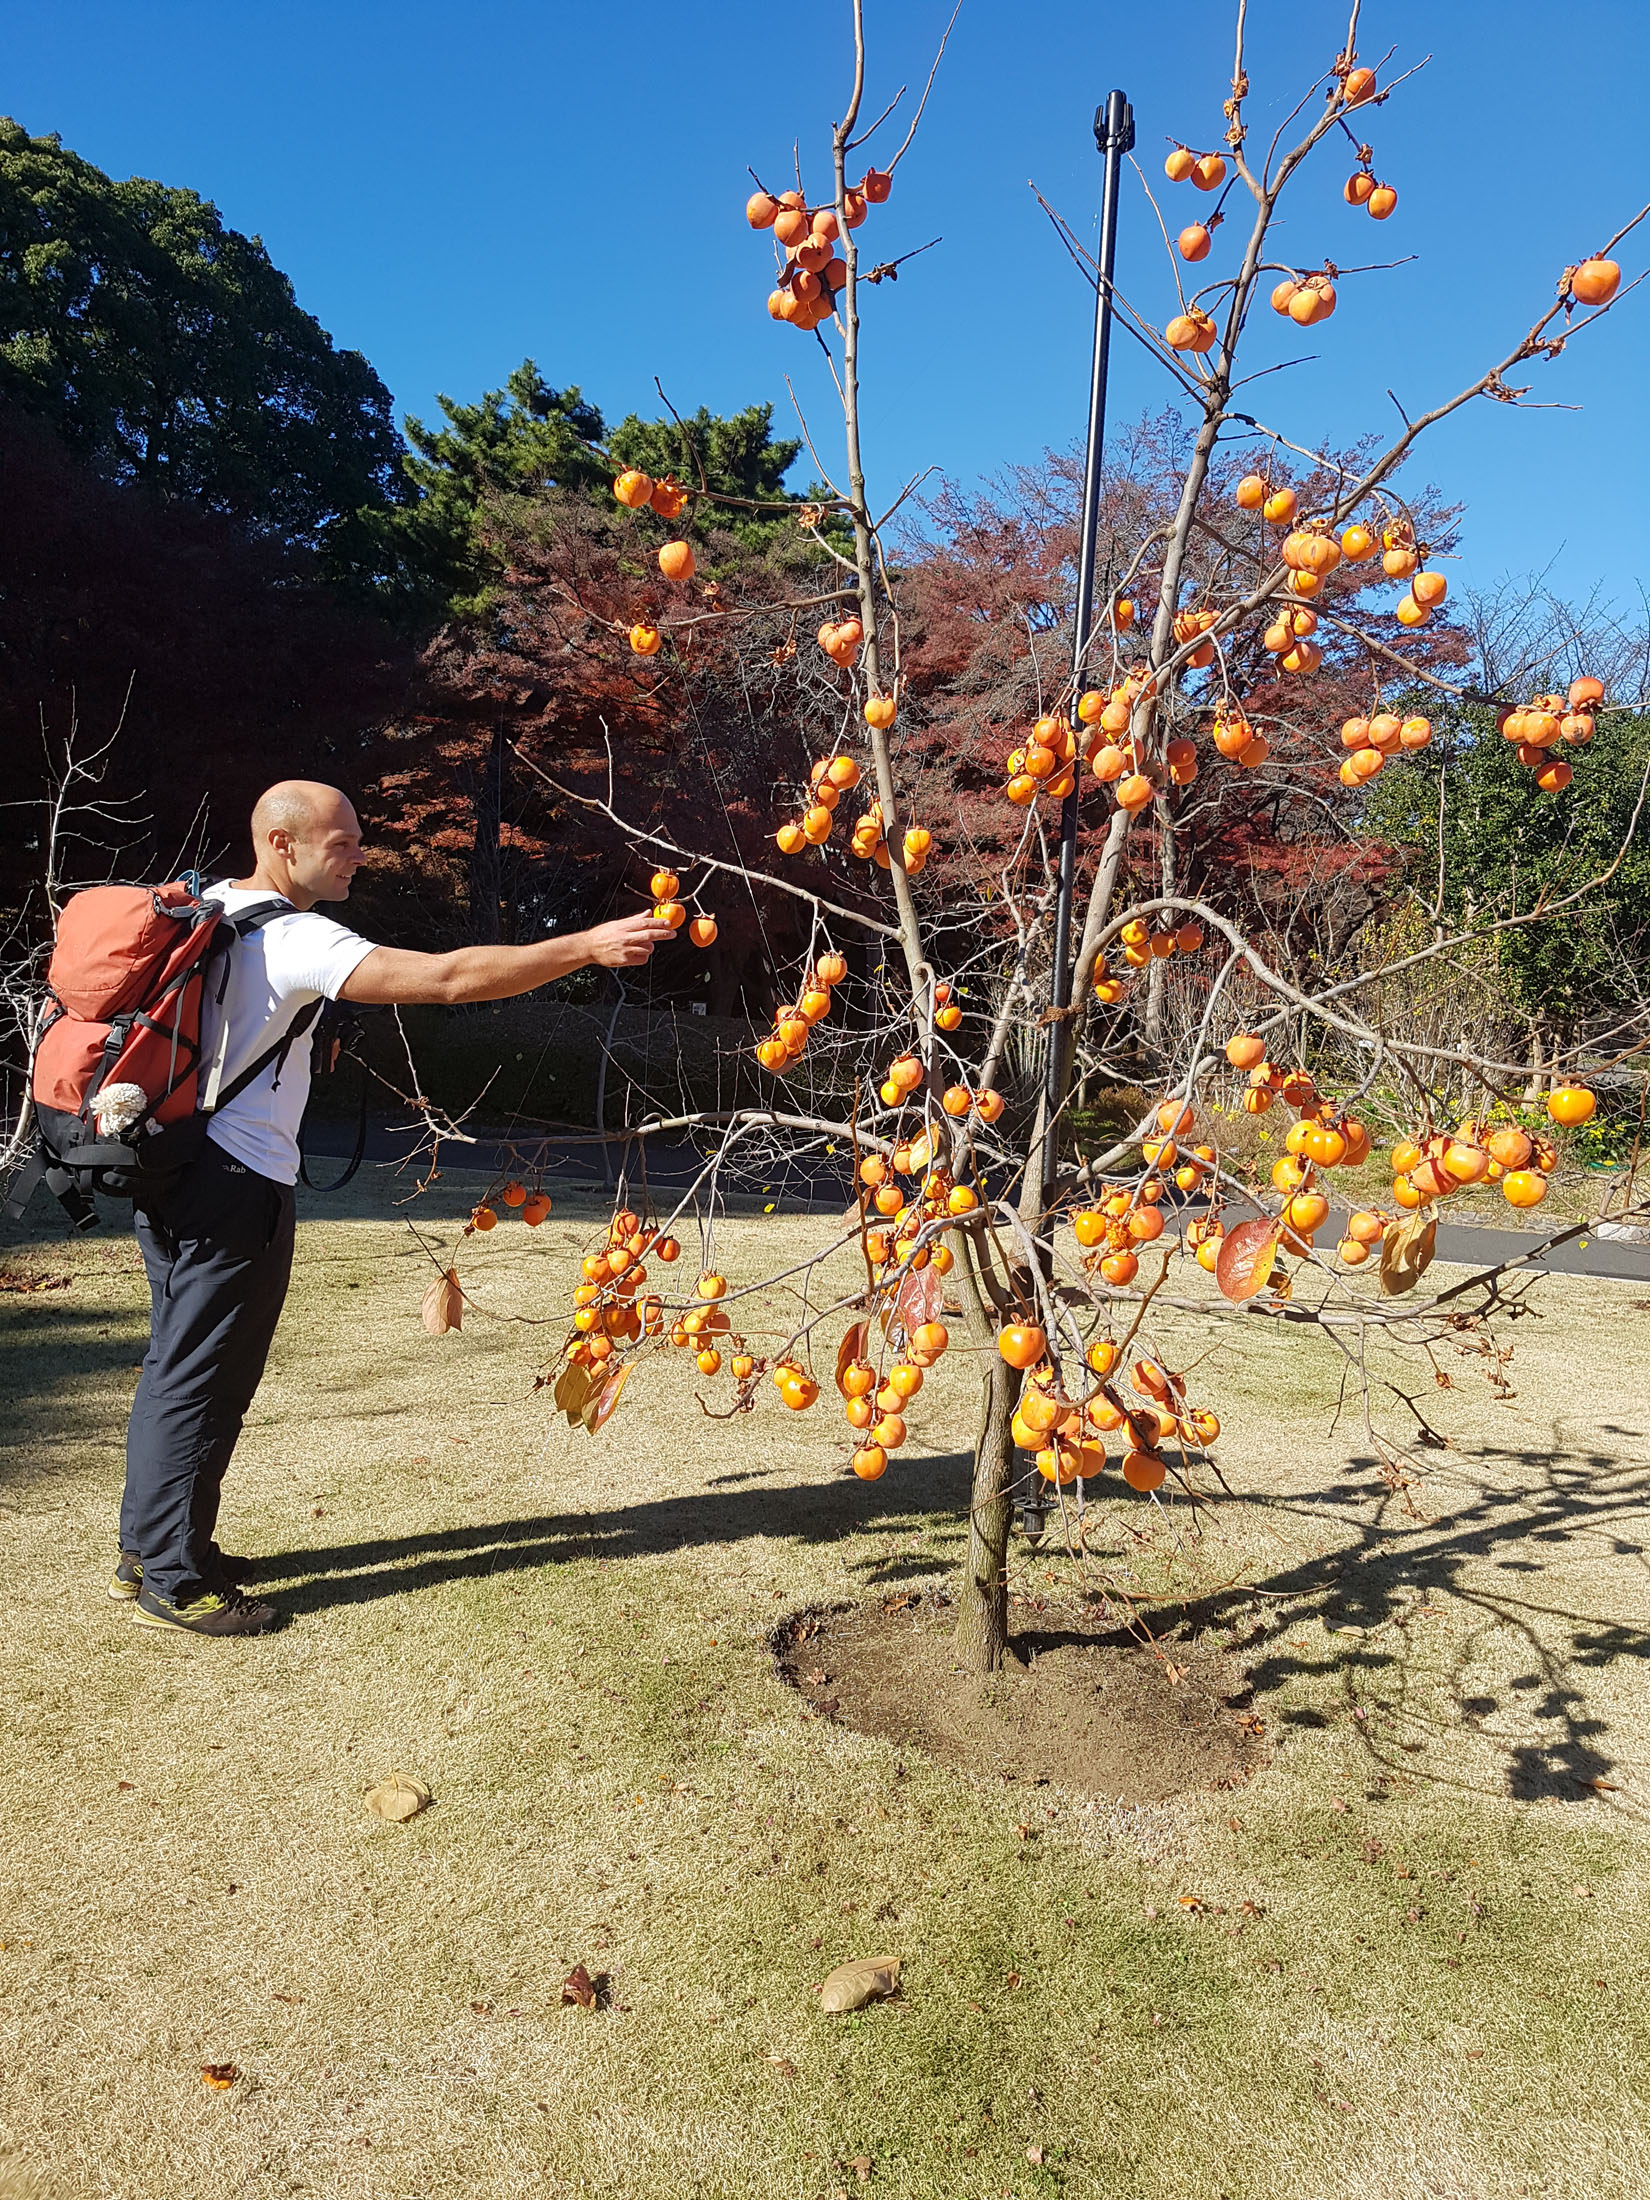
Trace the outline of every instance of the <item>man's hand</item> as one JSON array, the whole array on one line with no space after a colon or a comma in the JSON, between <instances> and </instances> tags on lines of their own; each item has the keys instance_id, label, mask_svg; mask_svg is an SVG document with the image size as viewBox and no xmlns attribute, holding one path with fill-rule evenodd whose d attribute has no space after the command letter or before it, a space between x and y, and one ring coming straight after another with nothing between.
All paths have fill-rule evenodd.
<instances>
[{"instance_id":1,"label":"man's hand","mask_svg":"<svg viewBox=\"0 0 1650 2200\"><path fill-rule=\"evenodd\" d=\"M586 951L589 962L605 967L619 968L645 964L650 958L655 946L674 937L674 930L668 923L648 913L617 919L593 928L583 935L581 945Z\"/></svg>"}]
</instances>

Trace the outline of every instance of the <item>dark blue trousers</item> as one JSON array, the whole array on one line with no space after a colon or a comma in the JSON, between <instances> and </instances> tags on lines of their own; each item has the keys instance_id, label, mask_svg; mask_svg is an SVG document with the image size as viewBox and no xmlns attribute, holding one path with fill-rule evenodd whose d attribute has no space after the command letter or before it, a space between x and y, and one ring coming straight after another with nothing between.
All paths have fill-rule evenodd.
<instances>
[{"instance_id":1,"label":"dark blue trousers","mask_svg":"<svg viewBox=\"0 0 1650 2200\"><path fill-rule=\"evenodd\" d=\"M289 1281L294 1239L294 1190L255 1173L209 1141L172 1190L136 1215L136 1232L152 1295L151 1337L130 1415L119 1542L142 1558L146 1588L176 1603L188 1602L220 1584L214 1536L222 1482L248 1408L262 1375Z\"/></svg>"}]
</instances>

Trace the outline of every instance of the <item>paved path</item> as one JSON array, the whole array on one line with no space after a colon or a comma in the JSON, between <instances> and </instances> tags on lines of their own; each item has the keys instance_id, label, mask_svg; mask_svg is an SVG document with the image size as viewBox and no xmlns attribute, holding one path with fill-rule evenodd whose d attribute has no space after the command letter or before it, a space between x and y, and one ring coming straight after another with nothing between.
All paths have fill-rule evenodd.
<instances>
[{"instance_id":1,"label":"paved path","mask_svg":"<svg viewBox=\"0 0 1650 2200\"><path fill-rule=\"evenodd\" d=\"M760 1213L771 1205L780 1212L840 1212L851 1195L847 1168L823 1154L778 1166L765 1178L744 1176L727 1200L731 1211ZM1554 1272L1596 1275L1650 1283L1650 1242L1631 1242L1590 1231L1540 1256L1537 1265ZM1436 1249L1439 1260L1478 1267L1514 1258L1541 1243L1546 1233L1440 1219ZM544 1172L552 1187L603 1191L600 1151L594 1140L552 1139L543 1142ZM662 1137L648 1141L648 1181L657 1191L680 1193L692 1180L701 1164L686 1139ZM323 1184L353 1147L353 1128L325 1122L305 1128L305 1149L317 1159L314 1174ZM444 1148L447 1166L497 1172L506 1165L509 1146L494 1133L482 1133L476 1146ZM395 1162L410 1149L412 1136L375 1126L368 1131L367 1163ZM1342 1234L1347 1210L1333 1207L1322 1240ZM616 1170L624 1148L617 1140L609 1142ZM540 1151L539 1140L522 1140L522 1153Z\"/></svg>"}]
</instances>

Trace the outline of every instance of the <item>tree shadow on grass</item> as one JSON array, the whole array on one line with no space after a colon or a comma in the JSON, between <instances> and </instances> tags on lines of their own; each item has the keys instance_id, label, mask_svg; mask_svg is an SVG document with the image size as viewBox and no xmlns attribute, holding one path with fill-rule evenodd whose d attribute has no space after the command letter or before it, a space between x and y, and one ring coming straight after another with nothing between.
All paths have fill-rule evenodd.
<instances>
[{"instance_id":1,"label":"tree shadow on grass","mask_svg":"<svg viewBox=\"0 0 1650 2200\"><path fill-rule=\"evenodd\" d=\"M55 1471L43 1455L75 1446L123 1449L124 1406L110 1401L110 1387L132 1388L147 1342L146 1313L76 1303L72 1290L5 1301L0 1312L0 1487L16 1496L47 1481Z\"/></svg>"},{"instance_id":2,"label":"tree shadow on grass","mask_svg":"<svg viewBox=\"0 0 1650 2200\"><path fill-rule=\"evenodd\" d=\"M1643 1562L1650 1549L1650 1466L1615 1452L1568 1449L1556 1432L1552 1450L1487 1449L1450 1469L1470 1492L1431 1517L1405 1515L1371 1458L1354 1458L1334 1484L1286 1499L1246 1498L1242 1502L1340 1531L1340 1547L1211 1597L1158 1607L1151 1624L1160 1637L1191 1639L1213 1632L1242 1653L1253 1694L1260 1702L1304 1678L1324 1684L1324 1707L1291 1706L1274 1714L1279 1725L1318 1728L1349 1721L1378 1780L1483 1787L1465 1760L1461 1742L1488 1743L1500 1761L1500 1791L1517 1800L1583 1801L1607 1795L1618 1808L1639 1810L1608 1777L1619 1763L1604 1746L1609 1722L1593 1714L1585 1674L1627 1659L1650 1660L1650 1630L1585 1612L1543 1586L1549 1570L1523 1552L1573 1541L1583 1553ZM1491 1695L1474 1683L1474 1639L1494 1632L1517 1638L1524 1666ZM1340 1637L1320 1655L1296 1631L1316 1621ZM1451 1622L1443 1689L1432 1641L1446 1619Z\"/></svg>"},{"instance_id":3,"label":"tree shadow on grass","mask_svg":"<svg viewBox=\"0 0 1650 2200\"><path fill-rule=\"evenodd\" d=\"M1273 1709L1274 1724L1304 1727L1351 1723L1378 1779L1484 1787L1458 1746L1465 1737L1492 1746L1500 1762L1500 1791L1517 1799L1589 1800L1614 1789L1606 1723L1590 1706L1586 1675L1627 1659L1650 1660L1650 1631L1583 1611L1541 1589L1546 1572L1525 1551L1571 1538L1630 1561L1650 1550L1650 1467L1611 1452L1562 1450L1491 1450L1452 1466L1467 1495L1429 1519L1406 1516L1371 1459L1355 1458L1333 1483L1286 1498L1244 1497L1244 1505L1340 1536L1339 1546L1212 1597L1134 1607L1159 1642L1213 1638L1241 1655L1258 1706L1307 1680L1321 1686L1322 1703ZM259 1577L295 1615L573 1561L620 1561L759 1538L817 1544L850 1535L873 1547L855 1560L868 1591L953 1568L966 1528L967 1455L901 1459L898 1482L795 1481L771 1472L676 1496L285 1553L264 1563ZM1524 1647L1523 1667L1491 1695L1473 1680L1471 1634L1510 1630ZM1456 1622L1442 1690L1429 1638L1447 1616ZM1027 1628L1022 1613L1018 1639L1033 1652L1075 1638L1068 1630ZM1311 1621L1338 1631L1322 1653L1297 1635ZM918 1530L930 1537L929 1550L910 1548Z\"/></svg>"}]
</instances>

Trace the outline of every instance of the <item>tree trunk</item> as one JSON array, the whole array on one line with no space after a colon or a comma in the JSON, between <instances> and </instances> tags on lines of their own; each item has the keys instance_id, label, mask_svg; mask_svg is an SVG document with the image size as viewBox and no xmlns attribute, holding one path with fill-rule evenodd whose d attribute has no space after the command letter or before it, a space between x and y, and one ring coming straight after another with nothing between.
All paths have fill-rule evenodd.
<instances>
[{"instance_id":1,"label":"tree trunk","mask_svg":"<svg viewBox=\"0 0 1650 2200\"><path fill-rule=\"evenodd\" d=\"M1007 1641L1007 1559L1012 1520L1012 1488L1015 1448L1010 1430L1018 1378L994 1350L986 1362L972 1480L969 1542L955 1640L958 1660L971 1671L988 1674L1001 1668Z\"/></svg>"},{"instance_id":2,"label":"tree trunk","mask_svg":"<svg viewBox=\"0 0 1650 2200\"><path fill-rule=\"evenodd\" d=\"M616 1029L626 998L623 980L617 968L607 972L613 991L612 1004L599 1054L594 1109L594 1128L602 1140L599 1147L604 1187L611 1189L614 1182L612 1147L604 1135L606 1128L608 1075Z\"/></svg>"},{"instance_id":3,"label":"tree trunk","mask_svg":"<svg viewBox=\"0 0 1650 2200\"><path fill-rule=\"evenodd\" d=\"M1158 1056L1164 1052L1164 1032L1167 967L1167 960L1154 957L1147 974L1147 1002L1143 1036L1149 1050ZM1158 795L1156 805L1158 831L1159 891L1166 896L1173 896L1179 891L1174 825L1169 796L1165 792ZM1153 927L1173 929L1177 919L1164 915Z\"/></svg>"},{"instance_id":4,"label":"tree trunk","mask_svg":"<svg viewBox=\"0 0 1650 2200\"><path fill-rule=\"evenodd\" d=\"M469 931L472 942L492 945L501 939L500 909L502 885L501 843L506 744L506 730L502 720L494 725L487 751L475 766L472 799L474 831L469 870Z\"/></svg>"},{"instance_id":5,"label":"tree trunk","mask_svg":"<svg viewBox=\"0 0 1650 2200\"><path fill-rule=\"evenodd\" d=\"M1523 1098L1526 1103L1534 1103L1542 1097L1545 1061L1542 1023L1538 1016L1529 1019L1530 1071Z\"/></svg>"},{"instance_id":6,"label":"tree trunk","mask_svg":"<svg viewBox=\"0 0 1650 2200\"><path fill-rule=\"evenodd\" d=\"M1000 1669L1007 1640L1007 1556L1012 1514L1012 1489L1015 1448L1010 1427L1021 1379L996 1350L996 1326L980 1279L972 1240L962 1231L952 1231L948 1238L957 1257L954 1271L970 1342L983 1371L979 1421L973 1464L968 1552L959 1594L959 1610L955 1639L958 1659L972 1671L987 1673Z\"/></svg>"}]
</instances>

